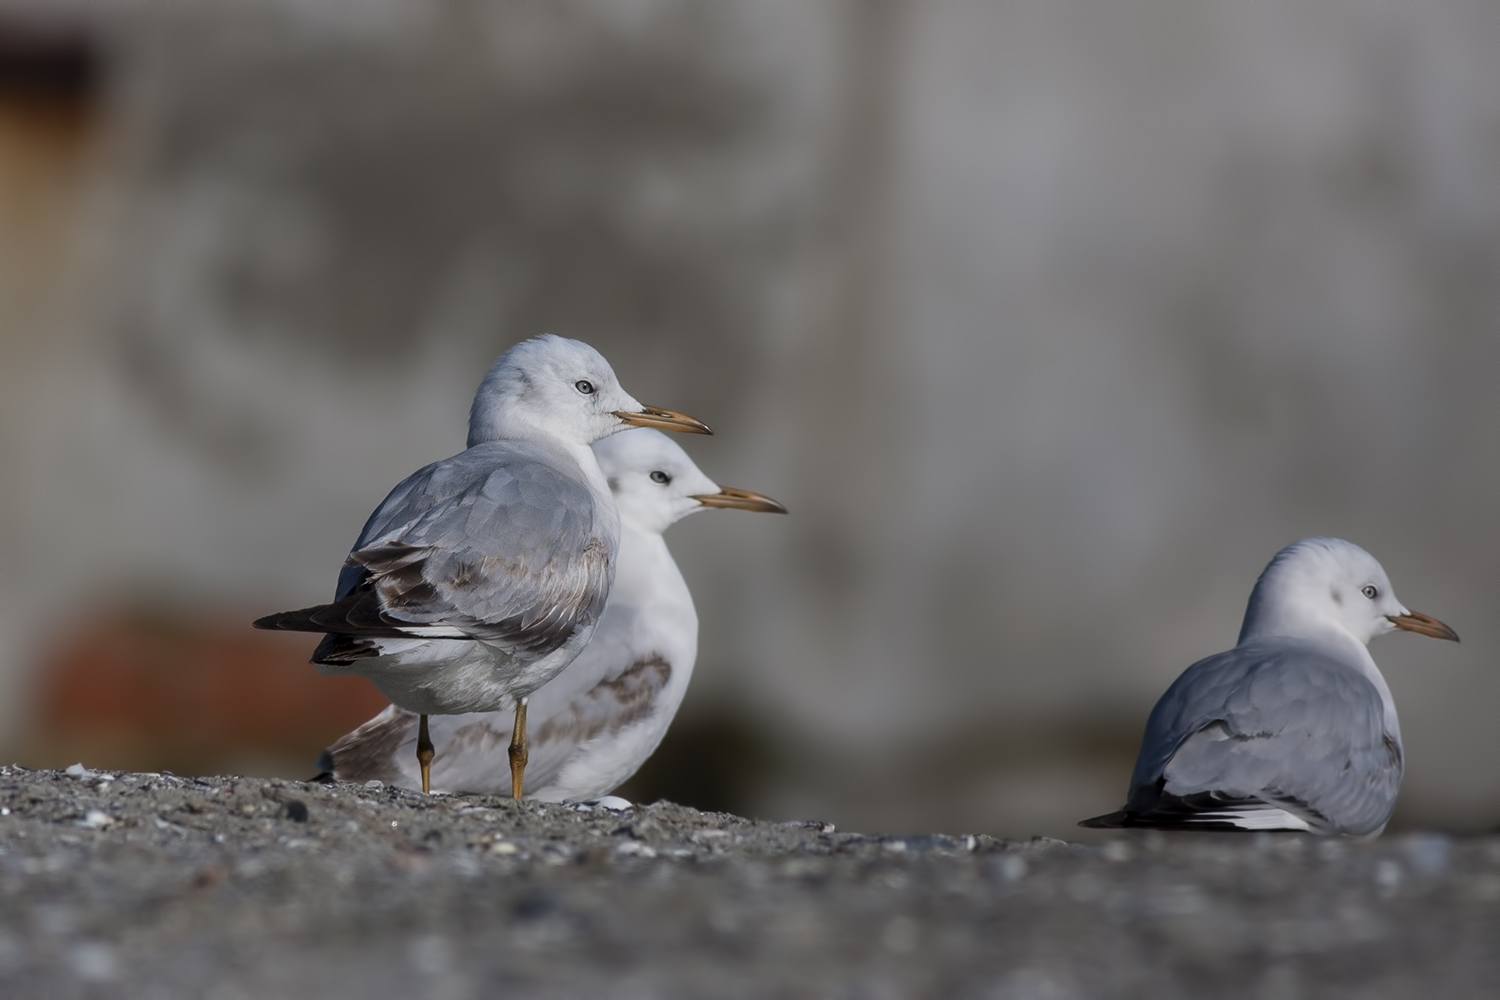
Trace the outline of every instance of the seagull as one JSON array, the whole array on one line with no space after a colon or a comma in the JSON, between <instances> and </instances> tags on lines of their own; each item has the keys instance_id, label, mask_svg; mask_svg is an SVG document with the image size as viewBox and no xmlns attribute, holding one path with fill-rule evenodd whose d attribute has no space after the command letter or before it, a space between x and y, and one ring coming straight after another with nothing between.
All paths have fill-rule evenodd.
<instances>
[{"instance_id":1,"label":"seagull","mask_svg":"<svg viewBox=\"0 0 1500 1000\"><path fill-rule=\"evenodd\" d=\"M420 469L398 484L370 516L343 565L333 603L267 616L253 623L258 628L326 633L311 659L324 673L355 673L369 678L392 702L419 715L416 751L423 792L429 792L432 755L428 715L513 710L515 733L508 750L513 794L520 797L527 760L526 713L529 695L559 673L589 643L612 584L619 533L619 514L590 443L634 425L709 435L708 426L688 415L642 405L623 390L606 359L583 342L545 334L512 346L487 372L473 400L466 450Z\"/></svg>"},{"instance_id":2,"label":"seagull","mask_svg":"<svg viewBox=\"0 0 1500 1000\"><path fill-rule=\"evenodd\" d=\"M1199 830L1293 830L1325 835L1378 836L1393 811L1405 761L1392 694L1366 647L1372 639L1397 629L1458 642L1452 628L1425 614L1409 611L1399 602L1381 565L1362 548L1341 539L1318 537L1299 540L1280 551L1262 572L1251 594L1237 646L1194 663L1171 685L1150 714L1124 809L1080 823L1095 828L1142 827Z\"/></svg>"},{"instance_id":3,"label":"seagull","mask_svg":"<svg viewBox=\"0 0 1500 1000\"><path fill-rule=\"evenodd\" d=\"M591 642L559 675L536 691L530 700L531 730L527 798L543 801L595 800L609 793L634 774L658 746L684 697L696 657L698 622L689 590L662 537L668 526L707 507L786 513L785 506L761 494L720 486L703 474L676 443L657 431L641 427L598 441L593 447L618 505L621 527L615 582ZM511 741L511 720L502 712L441 716L432 723L442 749L433 762L433 784L446 792L503 794L507 790L497 752ZM409 787L417 780L408 755L418 717L394 704L322 752L318 770L342 781L378 780Z\"/></svg>"}]
</instances>

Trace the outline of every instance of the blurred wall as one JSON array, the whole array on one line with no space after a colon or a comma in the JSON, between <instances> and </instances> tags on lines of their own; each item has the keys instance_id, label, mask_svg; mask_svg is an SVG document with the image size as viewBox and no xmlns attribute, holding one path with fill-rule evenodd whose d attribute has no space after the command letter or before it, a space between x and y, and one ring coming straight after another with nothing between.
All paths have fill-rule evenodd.
<instances>
[{"instance_id":1,"label":"blurred wall","mask_svg":"<svg viewBox=\"0 0 1500 1000\"><path fill-rule=\"evenodd\" d=\"M638 398L704 416L719 436L686 444L710 476L786 500L792 518L694 517L669 536L703 617L700 666L678 727L635 787L772 817L815 816L866 829L1072 834L1073 820L1118 806L1145 712L1184 665L1232 643L1253 577L1281 544L1310 533L1348 536L1381 557L1404 601L1457 627L1460 647L1399 636L1375 647L1400 706L1409 765L1398 822L1466 830L1500 824L1500 758L1487 741L1500 690L1495 668L1500 424L1500 11L1478 0L1421 4L1098 2L484 4L256 2L63 8L106 65L88 147L43 170L15 167L42 147L0 132L0 419L8 472L0 483L0 681L7 732L24 733L42 663L82 627L123 607L214 621L323 600L367 511L407 471L461 448L468 400L485 366L511 342L546 330L594 342ZM14 214L45 202L44 237L16 237ZM0 13L26 22L41 8L9 2Z\"/></svg>"}]
</instances>

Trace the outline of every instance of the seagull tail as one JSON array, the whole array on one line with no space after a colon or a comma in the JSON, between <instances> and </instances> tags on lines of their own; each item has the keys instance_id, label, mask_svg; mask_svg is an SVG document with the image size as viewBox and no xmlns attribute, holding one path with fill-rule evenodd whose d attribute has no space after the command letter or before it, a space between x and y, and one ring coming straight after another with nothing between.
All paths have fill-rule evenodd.
<instances>
[{"instance_id":1,"label":"seagull tail","mask_svg":"<svg viewBox=\"0 0 1500 1000\"><path fill-rule=\"evenodd\" d=\"M328 632L327 624L315 620L316 614L327 609L327 604L313 607L268 615L253 621L252 626L257 629L314 632Z\"/></svg>"},{"instance_id":2,"label":"seagull tail","mask_svg":"<svg viewBox=\"0 0 1500 1000\"><path fill-rule=\"evenodd\" d=\"M1260 798L1233 796L1211 791L1179 796L1163 791L1160 783L1133 797L1126 807L1116 812L1080 821L1079 827L1099 829L1142 828L1168 830L1224 831L1253 830L1312 831L1317 820L1326 828L1327 820L1305 804L1285 796L1271 802Z\"/></svg>"},{"instance_id":3,"label":"seagull tail","mask_svg":"<svg viewBox=\"0 0 1500 1000\"><path fill-rule=\"evenodd\" d=\"M329 631L342 623L336 619L330 620L329 613L339 611L339 605L322 605L314 607L270 615L256 620L251 624L258 629L325 633L324 638L315 649L310 661L315 665L332 666L345 666L359 659L381 655L381 651L377 643L366 636Z\"/></svg>"}]
</instances>

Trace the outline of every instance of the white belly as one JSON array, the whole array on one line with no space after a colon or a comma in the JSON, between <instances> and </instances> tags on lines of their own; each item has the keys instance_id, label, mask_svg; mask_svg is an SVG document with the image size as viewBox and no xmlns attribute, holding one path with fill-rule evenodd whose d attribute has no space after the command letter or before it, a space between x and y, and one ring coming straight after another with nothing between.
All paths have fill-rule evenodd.
<instances>
[{"instance_id":1,"label":"white belly","mask_svg":"<svg viewBox=\"0 0 1500 1000\"><path fill-rule=\"evenodd\" d=\"M510 710L519 698L526 697L562 671L587 642L594 629L580 629L558 650L536 659L473 639L379 639L380 656L363 658L338 668L318 665L324 673L352 673L367 677L398 707L420 714L451 714Z\"/></svg>"}]
</instances>

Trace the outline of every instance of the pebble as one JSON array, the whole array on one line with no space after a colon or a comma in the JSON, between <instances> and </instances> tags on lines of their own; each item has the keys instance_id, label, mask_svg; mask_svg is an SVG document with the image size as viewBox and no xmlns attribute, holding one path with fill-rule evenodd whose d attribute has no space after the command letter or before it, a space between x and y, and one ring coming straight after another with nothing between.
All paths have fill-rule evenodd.
<instances>
[{"instance_id":1,"label":"pebble","mask_svg":"<svg viewBox=\"0 0 1500 1000\"><path fill-rule=\"evenodd\" d=\"M78 978L93 982L102 982L114 979L118 973L118 960L114 951L109 945L97 942L84 942L77 945L69 952L68 959L71 969Z\"/></svg>"},{"instance_id":2,"label":"pebble","mask_svg":"<svg viewBox=\"0 0 1500 1000\"><path fill-rule=\"evenodd\" d=\"M632 856L644 858L655 858L658 854L653 848L634 840L626 840L616 845L615 850L617 854L624 856Z\"/></svg>"},{"instance_id":3,"label":"pebble","mask_svg":"<svg viewBox=\"0 0 1500 1000\"><path fill-rule=\"evenodd\" d=\"M1424 876L1434 876L1442 873L1448 866L1452 851L1452 839L1442 834L1416 834L1408 838L1405 844L1405 853L1413 868Z\"/></svg>"},{"instance_id":4,"label":"pebble","mask_svg":"<svg viewBox=\"0 0 1500 1000\"><path fill-rule=\"evenodd\" d=\"M88 810L82 820L78 821L77 825L83 827L96 830L102 829L113 824L115 821L112 817L100 810Z\"/></svg>"},{"instance_id":5,"label":"pebble","mask_svg":"<svg viewBox=\"0 0 1500 1000\"><path fill-rule=\"evenodd\" d=\"M1377 886L1383 895L1387 895L1399 888L1403 878L1402 867L1396 862L1388 859L1384 859L1376 863L1374 878Z\"/></svg>"},{"instance_id":6,"label":"pebble","mask_svg":"<svg viewBox=\"0 0 1500 1000\"><path fill-rule=\"evenodd\" d=\"M634 804L623 798L612 795L608 795L594 801L594 805L600 808L617 812L630 810L634 808Z\"/></svg>"}]
</instances>

